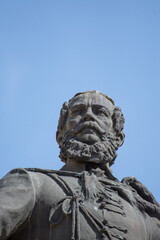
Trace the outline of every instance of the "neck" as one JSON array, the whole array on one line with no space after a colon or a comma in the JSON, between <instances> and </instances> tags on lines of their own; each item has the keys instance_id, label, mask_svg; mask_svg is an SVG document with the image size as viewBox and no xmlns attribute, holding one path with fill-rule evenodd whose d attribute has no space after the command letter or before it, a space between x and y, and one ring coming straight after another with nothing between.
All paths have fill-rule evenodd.
<instances>
[{"instance_id":1,"label":"neck","mask_svg":"<svg viewBox=\"0 0 160 240\"><path fill-rule=\"evenodd\" d=\"M61 170L66 171L76 172L80 173L86 170L86 163L82 162L84 163L77 162L73 160L68 160L65 165L61 168Z\"/></svg>"},{"instance_id":2,"label":"neck","mask_svg":"<svg viewBox=\"0 0 160 240\"><path fill-rule=\"evenodd\" d=\"M84 162L78 162L74 160L69 159L69 161L68 159L66 163L61 169L62 171L66 171L73 172L82 173L84 171L90 171L91 169L95 169L99 168L104 171L107 177L111 180L118 181L112 174L112 172L109 166L109 164L100 164L94 163L88 162L90 163Z\"/></svg>"}]
</instances>

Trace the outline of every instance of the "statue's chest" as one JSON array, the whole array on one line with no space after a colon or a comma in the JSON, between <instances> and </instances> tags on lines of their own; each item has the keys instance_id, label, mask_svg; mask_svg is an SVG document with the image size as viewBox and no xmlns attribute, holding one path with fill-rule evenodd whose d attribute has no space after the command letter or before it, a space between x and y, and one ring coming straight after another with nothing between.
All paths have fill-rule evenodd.
<instances>
[{"instance_id":1,"label":"statue's chest","mask_svg":"<svg viewBox=\"0 0 160 240\"><path fill-rule=\"evenodd\" d=\"M97 177L94 174L90 175L85 174L81 179L77 178L65 177L61 178L61 184L59 183L65 192L66 196L58 202L54 204L52 209L50 213L50 222L52 226L52 230L59 240L61 235L65 233L66 239L79 240L101 239L110 240L122 239L123 240L148 239L145 235L145 229L142 217L138 210L129 203L119 196L118 192L105 184L99 181Z\"/></svg>"}]
</instances>

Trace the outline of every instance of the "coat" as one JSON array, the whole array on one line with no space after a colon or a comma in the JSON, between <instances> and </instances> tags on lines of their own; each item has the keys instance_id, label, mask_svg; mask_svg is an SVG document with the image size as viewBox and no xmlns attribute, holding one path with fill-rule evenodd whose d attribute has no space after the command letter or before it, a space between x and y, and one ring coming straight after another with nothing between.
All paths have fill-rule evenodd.
<instances>
[{"instance_id":1,"label":"coat","mask_svg":"<svg viewBox=\"0 0 160 240\"><path fill-rule=\"evenodd\" d=\"M115 179L111 181L104 172L100 170L85 171L81 173L77 173L61 171L34 169L14 169L0 180L0 240L63 240L95 240L99 239L112 240L160 240L160 206L156 201L153 196L145 187L145 186L134 178L126 178L121 182Z\"/></svg>"}]
</instances>

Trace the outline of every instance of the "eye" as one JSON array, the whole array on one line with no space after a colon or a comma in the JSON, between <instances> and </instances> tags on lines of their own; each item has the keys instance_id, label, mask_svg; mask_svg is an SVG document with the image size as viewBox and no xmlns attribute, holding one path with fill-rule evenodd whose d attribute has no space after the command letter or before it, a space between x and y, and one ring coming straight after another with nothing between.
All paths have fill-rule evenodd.
<instances>
[{"instance_id":1,"label":"eye","mask_svg":"<svg viewBox=\"0 0 160 240\"><path fill-rule=\"evenodd\" d=\"M96 115L100 116L104 116L108 117L108 115L107 111L106 111L103 109L102 108L98 108L97 110L96 108Z\"/></svg>"},{"instance_id":2,"label":"eye","mask_svg":"<svg viewBox=\"0 0 160 240\"><path fill-rule=\"evenodd\" d=\"M76 109L71 111L72 116L76 116L81 115L83 114L84 110L83 108L78 108Z\"/></svg>"}]
</instances>

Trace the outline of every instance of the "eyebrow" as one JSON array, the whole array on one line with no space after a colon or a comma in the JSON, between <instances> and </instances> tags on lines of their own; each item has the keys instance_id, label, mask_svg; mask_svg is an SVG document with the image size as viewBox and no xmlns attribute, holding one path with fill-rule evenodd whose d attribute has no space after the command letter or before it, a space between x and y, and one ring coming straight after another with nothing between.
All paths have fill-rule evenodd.
<instances>
[{"instance_id":1,"label":"eyebrow","mask_svg":"<svg viewBox=\"0 0 160 240\"><path fill-rule=\"evenodd\" d=\"M69 108L72 110L73 110L78 107L88 107L84 104L76 104L71 107Z\"/></svg>"},{"instance_id":2,"label":"eyebrow","mask_svg":"<svg viewBox=\"0 0 160 240\"><path fill-rule=\"evenodd\" d=\"M104 105L98 104L92 104L92 106L97 107L102 107L106 109L107 109Z\"/></svg>"}]
</instances>

